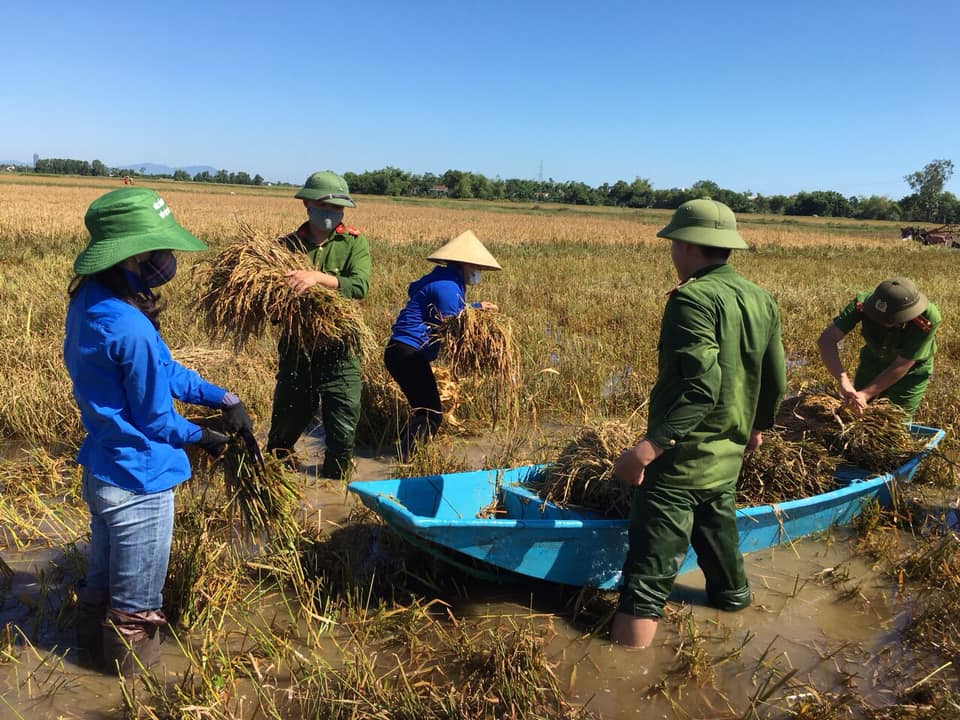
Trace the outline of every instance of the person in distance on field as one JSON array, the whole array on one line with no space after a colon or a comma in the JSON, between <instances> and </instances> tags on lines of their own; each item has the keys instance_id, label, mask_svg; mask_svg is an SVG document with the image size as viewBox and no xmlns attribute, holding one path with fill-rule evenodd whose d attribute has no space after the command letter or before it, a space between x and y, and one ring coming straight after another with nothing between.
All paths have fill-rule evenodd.
<instances>
[{"instance_id":1,"label":"person in distance on field","mask_svg":"<svg viewBox=\"0 0 960 720\"><path fill-rule=\"evenodd\" d=\"M880 283L874 290L858 293L840 312L824 330L818 340L819 353L829 373L838 381L841 394L848 405L861 413L875 397L884 397L903 408L911 418L921 402L932 374L936 349L935 334L941 322L940 312L908 277L894 277ZM843 366L837 346L858 323L865 343L860 353L858 366L852 382Z\"/></svg>"},{"instance_id":2,"label":"person in distance on field","mask_svg":"<svg viewBox=\"0 0 960 720\"><path fill-rule=\"evenodd\" d=\"M750 605L751 595L743 564L736 521L736 484L744 454L762 445L762 431L771 427L787 384L778 307L769 293L741 277L726 263L731 250L748 248L737 229L734 213L723 203L702 199L685 202L675 212L669 224L656 234L671 241L671 257L681 283L670 292L661 324L657 380L650 394L647 433L634 447L622 452L613 469L616 476L632 488L628 553L624 565L619 606L609 634L613 642L641 649L650 645L688 547L692 545L705 578L708 601L722 610L740 610Z\"/></svg>"}]
</instances>

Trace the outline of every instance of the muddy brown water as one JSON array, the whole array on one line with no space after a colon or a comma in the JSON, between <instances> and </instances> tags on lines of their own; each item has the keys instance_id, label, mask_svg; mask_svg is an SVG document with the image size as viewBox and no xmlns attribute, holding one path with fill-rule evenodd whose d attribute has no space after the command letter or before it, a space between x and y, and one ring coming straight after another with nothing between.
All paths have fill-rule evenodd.
<instances>
[{"instance_id":1,"label":"muddy brown water","mask_svg":"<svg viewBox=\"0 0 960 720\"><path fill-rule=\"evenodd\" d=\"M852 532L838 528L829 535L747 555L745 562L753 593L753 605L740 613L721 613L703 605L703 577L696 571L680 576L672 599L691 615L680 625L694 629L704 638L698 643L707 654L700 678L713 674L713 681L675 674L685 655L677 649L692 647L688 635L681 638L675 624L662 623L654 648L640 651L614 646L602 637L585 636L583 627L571 620L571 590L533 581L502 584L464 578L464 597L446 598L457 615L510 625L533 614L548 639L547 654L568 697L605 718L739 718L763 685L794 670L793 690L783 690L774 697L781 710L803 699L808 685L820 691L854 687L863 697L880 705L891 701L884 661L897 644L896 585L852 552ZM79 666L72 660L72 628L46 623L33 650L24 650L16 663L0 658L0 718L116 718L120 695L118 681ZM45 589L60 551L44 549L18 553L4 548L2 557L16 571L0 614L0 626L12 622L29 631L31 611ZM340 523L356 502L339 483L318 482L305 475L304 505L326 527ZM391 476L392 457L359 457L356 480L368 480ZM184 662L174 642L163 644L162 665L172 680ZM475 442L461 447L468 461L483 461L488 449ZM759 717L778 716L772 707L765 707ZM303 450L313 451L318 440L308 439ZM722 663L720 659L742 645L741 651ZM657 692L658 683L674 688L668 692Z\"/></svg>"}]
</instances>

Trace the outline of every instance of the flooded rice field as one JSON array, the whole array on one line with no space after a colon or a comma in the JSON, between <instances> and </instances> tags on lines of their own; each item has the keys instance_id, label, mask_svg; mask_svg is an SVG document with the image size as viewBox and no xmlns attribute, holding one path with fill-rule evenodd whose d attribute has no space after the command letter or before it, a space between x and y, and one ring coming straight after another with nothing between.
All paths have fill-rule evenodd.
<instances>
[{"instance_id":1,"label":"flooded rice field","mask_svg":"<svg viewBox=\"0 0 960 720\"><path fill-rule=\"evenodd\" d=\"M565 698L598 718L736 718L814 717L802 714L807 703L824 698L856 697L860 706L881 707L894 702L894 690L904 691L906 658L898 638L903 628L903 583L878 571L876 560L858 553L856 531L846 527L822 536L755 553L744 558L754 597L750 608L732 615L707 608L699 570L680 576L653 649L632 650L610 644L602 627L614 609L615 596L529 580L477 578L448 567L414 585L437 623L464 626L473 637L483 632L506 635L525 627L543 642L543 654ZM0 661L0 718L118 718L129 712L131 686L85 667L74 648L72 614L68 595L82 545L3 550L3 559L13 572L4 587L0 626L6 628ZM317 480L309 463L303 469L303 508L328 534L374 519L355 514L359 503L338 483ZM266 591L255 601L256 615L242 620L280 635L300 621L290 610L292 598ZM156 675L159 683L175 687L191 667L181 644L193 641L188 632L166 637ZM313 660L335 668L344 665L344 643L333 633L315 646ZM360 457L356 480L390 477L393 459L388 457ZM258 706L256 690L240 682L233 692L250 694L237 699L235 717L270 717ZM379 542L380 528L367 532L371 544L355 551L389 563L397 544ZM207 717L201 705L143 717ZM463 450L472 462L483 462L486 450L481 442ZM213 632L241 634L227 623ZM374 717L344 713L316 717ZM931 656L930 672L944 664Z\"/></svg>"}]
</instances>

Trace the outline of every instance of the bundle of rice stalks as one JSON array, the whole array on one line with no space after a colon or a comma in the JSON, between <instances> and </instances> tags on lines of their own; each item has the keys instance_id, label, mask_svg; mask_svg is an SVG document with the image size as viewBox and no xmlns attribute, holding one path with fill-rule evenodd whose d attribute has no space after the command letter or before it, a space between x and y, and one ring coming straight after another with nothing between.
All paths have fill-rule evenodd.
<instances>
[{"instance_id":1,"label":"bundle of rice stalks","mask_svg":"<svg viewBox=\"0 0 960 720\"><path fill-rule=\"evenodd\" d=\"M839 415L843 406L841 400L831 395L801 393L782 402L775 424L782 429L782 437L789 442L815 440L829 446L831 439L837 436L844 426Z\"/></svg>"},{"instance_id":2,"label":"bundle of rice stalks","mask_svg":"<svg viewBox=\"0 0 960 720\"><path fill-rule=\"evenodd\" d=\"M429 442L423 442L417 443L407 462L397 462L393 468L392 475L396 477L419 477L459 472L463 472L471 468L465 458L455 450L453 438L448 437L435 437Z\"/></svg>"},{"instance_id":3,"label":"bundle of rice stalks","mask_svg":"<svg viewBox=\"0 0 960 720\"><path fill-rule=\"evenodd\" d=\"M624 449L632 446L637 441L637 432L627 425L616 421L608 421L597 427L583 427L565 447L543 475L542 483L537 489L541 498L559 507L576 506L592 510L610 518L625 518L629 516L630 492L613 474L614 463Z\"/></svg>"},{"instance_id":4,"label":"bundle of rice stalks","mask_svg":"<svg viewBox=\"0 0 960 720\"><path fill-rule=\"evenodd\" d=\"M842 457L846 463L871 471L889 471L901 465L920 448L918 441L912 437L907 429L908 417L902 408L882 398L871 402L860 416L856 414L838 398L827 395L802 395L783 401L777 422L783 429L783 438L798 442L813 440L820 442L829 452Z\"/></svg>"},{"instance_id":5,"label":"bundle of rice stalks","mask_svg":"<svg viewBox=\"0 0 960 720\"><path fill-rule=\"evenodd\" d=\"M230 340L239 351L250 339L262 336L268 326L275 325L281 336L312 352L319 349L345 347L361 356L374 347L373 335L364 322L358 304L327 288L317 285L299 293L288 285L284 273L297 270L314 270L306 254L290 251L276 239L259 238L246 222L240 221L240 239L226 248L211 260L199 262L195 269L201 292L194 304L208 333L215 339Z\"/></svg>"},{"instance_id":6,"label":"bundle of rice stalks","mask_svg":"<svg viewBox=\"0 0 960 720\"><path fill-rule=\"evenodd\" d=\"M831 448L855 466L873 471L890 471L902 465L919 450L919 443L907 430L908 416L902 408L882 398L869 404L861 416L847 421Z\"/></svg>"},{"instance_id":7,"label":"bundle of rice stalks","mask_svg":"<svg viewBox=\"0 0 960 720\"><path fill-rule=\"evenodd\" d=\"M823 446L816 442L808 441L789 442L778 432L773 430L763 433L763 443L759 449L745 456L737 485L737 504L742 507L764 504L778 503L828 491L836 485L834 474L839 459L830 455Z\"/></svg>"},{"instance_id":8,"label":"bundle of rice stalks","mask_svg":"<svg viewBox=\"0 0 960 720\"><path fill-rule=\"evenodd\" d=\"M450 370L450 381L461 385L467 378L478 383L478 390L485 390L490 403L490 413L495 423L502 417L511 422L519 416L519 359L513 343L511 326L507 318L496 312L485 311L468 307L459 314L446 318L434 328L433 334L441 343L438 360Z\"/></svg>"},{"instance_id":9,"label":"bundle of rice stalks","mask_svg":"<svg viewBox=\"0 0 960 720\"><path fill-rule=\"evenodd\" d=\"M901 580L905 579L913 582L922 583L924 588L929 589L933 588L950 589L952 593L960 589L960 539L955 532L947 532L941 536L932 535L922 539L919 543L894 562L890 575Z\"/></svg>"},{"instance_id":10,"label":"bundle of rice stalks","mask_svg":"<svg viewBox=\"0 0 960 720\"><path fill-rule=\"evenodd\" d=\"M505 382L515 382L516 362L511 330L508 321L499 313L467 307L460 314L445 318L433 328L433 334L441 343L439 358L451 371L453 378L469 376L493 376Z\"/></svg>"},{"instance_id":11,"label":"bundle of rice stalks","mask_svg":"<svg viewBox=\"0 0 960 720\"><path fill-rule=\"evenodd\" d=\"M264 456L264 466L261 472L257 470L242 441L237 438L233 438L223 459L224 479L230 506L236 507L246 528L253 533L267 531L274 536L285 536L296 526L291 515L299 504L300 498L295 475L288 471L284 463L271 454Z\"/></svg>"},{"instance_id":12,"label":"bundle of rice stalks","mask_svg":"<svg viewBox=\"0 0 960 720\"><path fill-rule=\"evenodd\" d=\"M265 531L273 537L286 537L298 527L292 515L299 505L300 497L295 474L290 472L281 460L270 454L265 454L263 468L258 467L245 441L240 436L232 436L223 455L214 461L203 454L197 456L198 470L210 474L222 469L228 509L237 511L245 529L253 535ZM221 432L225 432L220 414L209 417L191 419L197 424Z\"/></svg>"}]
</instances>

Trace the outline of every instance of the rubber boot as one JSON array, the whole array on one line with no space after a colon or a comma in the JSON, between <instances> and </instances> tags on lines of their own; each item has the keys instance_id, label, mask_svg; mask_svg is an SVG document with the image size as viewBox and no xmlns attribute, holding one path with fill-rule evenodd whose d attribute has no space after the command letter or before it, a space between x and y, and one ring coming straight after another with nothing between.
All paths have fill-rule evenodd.
<instances>
[{"instance_id":1,"label":"rubber boot","mask_svg":"<svg viewBox=\"0 0 960 720\"><path fill-rule=\"evenodd\" d=\"M129 613L111 608L107 612L102 629L104 658L108 671L117 672L124 678L136 677L144 670L157 663L159 659L160 643L160 627L166 624L166 619L160 610L149 610L136 613Z\"/></svg>"},{"instance_id":2,"label":"rubber boot","mask_svg":"<svg viewBox=\"0 0 960 720\"><path fill-rule=\"evenodd\" d=\"M78 589L78 595L75 626L77 647L84 653L89 664L94 667L101 667L104 662L104 648L102 627L106 616L109 602L109 594L107 590L93 589L88 588L82 583Z\"/></svg>"},{"instance_id":3,"label":"rubber boot","mask_svg":"<svg viewBox=\"0 0 960 720\"><path fill-rule=\"evenodd\" d=\"M326 478L341 480L349 480L353 471L353 461L351 456L333 456L325 454L323 463L321 467L321 475Z\"/></svg>"},{"instance_id":4,"label":"rubber boot","mask_svg":"<svg viewBox=\"0 0 960 720\"><path fill-rule=\"evenodd\" d=\"M742 610L750 606L752 597L749 585L745 585L735 590L728 590L716 593L711 593L708 589L708 601L710 605L718 609L731 612Z\"/></svg>"}]
</instances>

